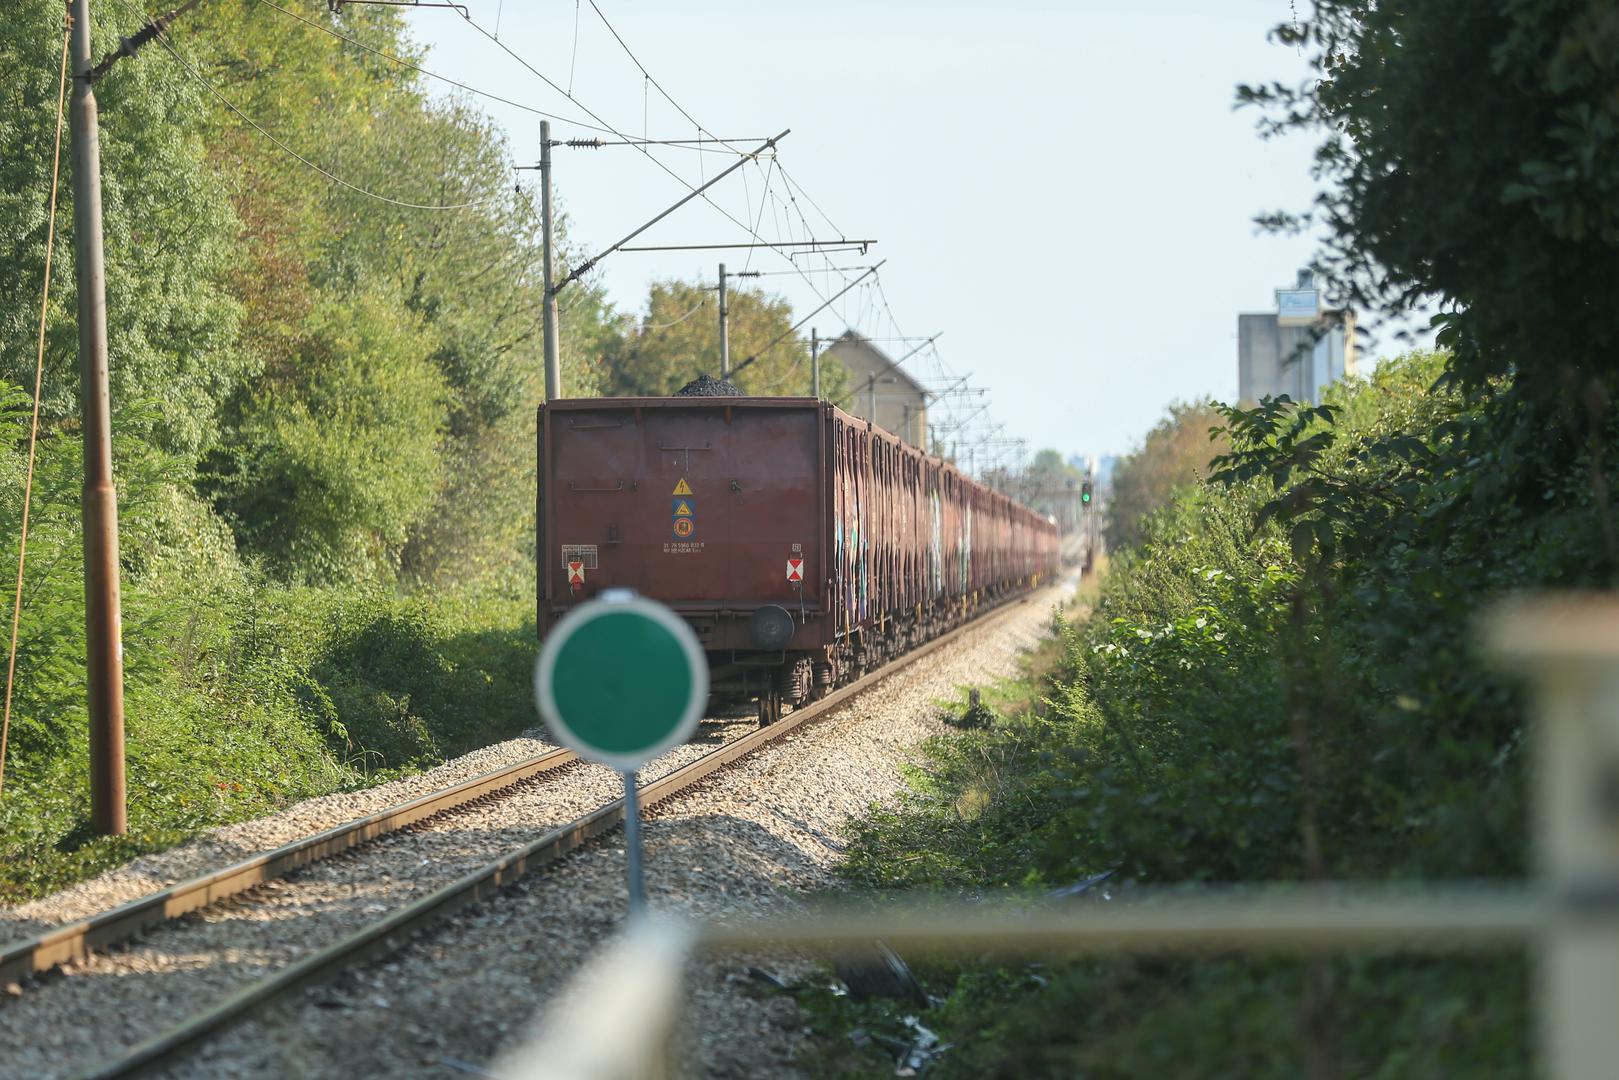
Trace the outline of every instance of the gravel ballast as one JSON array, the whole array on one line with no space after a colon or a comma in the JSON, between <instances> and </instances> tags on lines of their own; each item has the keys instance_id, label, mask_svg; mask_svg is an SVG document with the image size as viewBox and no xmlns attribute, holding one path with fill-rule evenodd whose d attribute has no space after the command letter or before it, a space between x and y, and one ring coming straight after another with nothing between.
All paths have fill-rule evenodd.
<instances>
[{"instance_id":1,"label":"gravel ballast","mask_svg":"<svg viewBox=\"0 0 1619 1080\"><path fill-rule=\"evenodd\" d=\"M458 811L149 933L143 940L36 981L18 999L0 999L1 1076L66 1076L181 1020L250 981L617 796L617 777L607 769L581 763L531 781L507 796ZM545 999L623 919L623 840L615 833L501 895L459 914L399 952L307 992L215 1041L167 1075L276 1077L467 1076L516 1039ZM1045 634L1058 590L1049 590L986 619L968 635L883 681L828 718L769 746L690 793L652 809L646 826L648 887L653 905L706 918L791 912L800 893L830 885L843 823L896 791L911 746L942 729L934 703L957 687L1014 672L1018 653ZM146 860L11 914L43 923L76 917L224 862L218 851L240 857L539 752L545 743L518 739L395 785L309 804ZM790 999L762 997L733 961L700 964L689 983L692 1075L751 1076L787 1073L799 1035ZM697 743L673 751L642 774L643 783L752 728L751 719L706 723Z\"/></svg>"},{"instance_id":2,"label":"gravel ballast","mask_svg":"<svg viewBox=\"0 0 1619 1080\"><path fill-rule=\"evenodd\" d=\"M744 396L741 390L728 381L705 374L699 376L675 392L676 397L739 397Z\"/></svg>"},{"instance_id":3,"label":"gravel ballast","mask_svg":"<svg viewBox=\"0 0 1619 1080\"><path fill-rule=\"evenodd\" d=\"M212 829L176 847L137 858L124 865L45 898L13 907L0 906L0 940L10 941L36 934L47 928L89 916L232 863L473 778L547 751L553 745L538 738L526 737L491 745L447 762L428 771L366 789L307 799L276 814Z\"/></svg>"}]
</instances>

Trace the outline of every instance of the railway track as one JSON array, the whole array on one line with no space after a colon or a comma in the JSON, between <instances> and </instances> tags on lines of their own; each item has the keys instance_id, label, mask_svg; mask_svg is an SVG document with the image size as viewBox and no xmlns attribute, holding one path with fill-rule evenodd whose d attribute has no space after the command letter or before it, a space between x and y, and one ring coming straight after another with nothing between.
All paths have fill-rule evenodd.
<instances>
[{"instance_id":1,"label":"railway track","mask_svg":"<svg viewBox=\"0 0 1619 1080\"><path fill-rule=\"evenodd\" d=\"M387 809L82 920L52 929L0 952L0 974L7 978L41 971L129 939L158 924L252 890L276 878L440 815L505 794L577 760L571 752L557 749ZM134 1076L177 1059L192 1047L295 990L334 976L342 970L386 951L424 927L557 860L623 823L623 799L615 799L470 872L218 1000L212 1007L79 1075L94 1077ZM886 678L970 632L985 616L1020 599L1015 598L981 612L973 621L935 638L819 701L787 714L781 721L734 740L639 787L641 801L650 805L669 799L769 743L832 712Z\"/></svg>"},{"instance_id":2,"label":"railway track","mask_svg":"<svg viewBox=\"0 0 1619 1080\"><path fill-rule=\"evenodd\" d=\"M0 948L0 984L14 982L90 956L93 951L128 941L147 929L253 889L306 866L418 824L442 813L466 807L578 760L571 751L560 749L541 754L301 839L99 913L55 928Z\"/></svg>"}]
</instances>

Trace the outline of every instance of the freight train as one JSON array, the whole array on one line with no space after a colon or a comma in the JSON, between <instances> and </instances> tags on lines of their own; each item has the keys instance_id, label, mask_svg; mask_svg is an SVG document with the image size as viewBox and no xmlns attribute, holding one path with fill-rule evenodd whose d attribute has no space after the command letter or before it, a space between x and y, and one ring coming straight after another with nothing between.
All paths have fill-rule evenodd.
<instances>
[{"instance_id":1,"label":"freight train","mask_svg":"<svg viewBox=\"0 0 1619 1080\"><path fill-rule=\"evenodd\" d=\"M815 398L678 397L563 399L541 407L538 429L538 629L541 636L573 606L608 588L629 588L669 605L693 627L710 662L712 692L718 701L756 700L761 724L781 718L785 707L812 701L1011 594L1032 588L1058 571L1058 533L1055 523L866 421ZM634 659L625 657L624 678L634 678Z\"/></svg>"}]
</instances>

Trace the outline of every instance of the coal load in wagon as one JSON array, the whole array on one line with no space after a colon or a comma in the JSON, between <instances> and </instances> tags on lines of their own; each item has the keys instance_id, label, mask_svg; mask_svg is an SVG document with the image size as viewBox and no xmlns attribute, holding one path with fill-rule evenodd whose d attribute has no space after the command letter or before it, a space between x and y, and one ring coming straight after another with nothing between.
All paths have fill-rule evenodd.
<instances>
[{"instance_id":1,"label":"coal load in wagon","mask_svg":"<svg viewBox=\"0 0 1619 1080\"><path fill-rule=\"evenodd\" d=\"M706 397L729 396L745 396L741 390L727 381L702 374L676 392L674 396L701 396Z\"/></svg>"}]
</instances>

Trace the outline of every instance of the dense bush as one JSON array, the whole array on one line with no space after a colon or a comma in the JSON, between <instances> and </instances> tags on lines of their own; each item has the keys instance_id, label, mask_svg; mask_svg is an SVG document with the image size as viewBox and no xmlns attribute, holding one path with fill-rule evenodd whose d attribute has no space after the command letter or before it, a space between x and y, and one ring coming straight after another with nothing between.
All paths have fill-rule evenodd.
<instances>
[{"instance_id":1,"label":"dense bush","mask_svg":"<svg viewBox=\"0 0 1619 1080\"><path fill-rule=\"evenodd\" d=\"M1218 442L1211 442L1210 431L1221 423L1218 412L1208 403L1172 403L1164 416L1144 437L1141 445L1118 461L1113 472L1106 508L1106 536L1110 549L1121 550L1138 544L1144 536L1145 522L1152 513L1167 505L1179 489L1189 486L1208 475L1211 461L1225 448Z\"/></svg>"},{"instance_id":2,"label":"dense bush","mask_svg":"<svg viewBox=\"0 0 1619 1080\"><path fill-rule=\"evenodd\" d=\"M396 568L398 551L438 498L447 390L431 360L432 340L395 298L362 297L319 305L311 314L293 354L289 375L244 403L230 466L214 479L219 501L248 548L264 555L278 576L326 581L385 576Z\"/></svg>"},{"instance_id":3,"label":"dense bush","mask_svg":"<svg viewBox=\"0 0 1619 1080\"><path fill-rule=\"evenodd\" d=\"M122 840L91 840L84 827L89 808L82 667L68 649L23 657L5 796L0 802L0 900L14 900L49 889L139 850L166 845L202 827L273 810L295 799L374 782L522 732L535 723L528 676L535 650L530 605L519 601L403 597L381 589L243 588L178 600L132 590L126 607L126 715L131 836ZM35 603L36 618L52 620L64 638L79 630L82 606Z\"/></svg>"},{"instance_id":4,"label":"dense bush","mask_svg":"<svg viewBox=\"0 0 1619 1080\"><path fill-rule=\"evenodd\" d=\"M1283 402L1226 411L1232 445L1212 479L1184 492L1147 522L1145 543L1116 557L1089 620L1062 630L1063 660L1033 708L935 743L907 801L859 826L846 871L859 886L987 889L1061 886L1110 870L1115 888L1195 882L1508 878L1527 872L1522 708L1515 694L1475 652L1473 626L1479 610L1508 588L1600 582L1602 541L1582 477L1574 476L1534 514L1478 496L1493 483L1479 448L1479 408L1457 390L1429 391L1446 358L1420 355L1383 365L1369 382L1334 391L1322 407L1300 409ZM1442 961L1380 955L1334 961L1328 976L1297 962L1186 963L1164 959L1054 966L1039 973L940 967L931 976L954 992L938 1019L965 1050L946 1065L947 1075L1139 1075L1151 1068L1187 1075L1297 1076L1312 1056L1338 1062L1344 1075L1520 1075L1528 1069L1526 974L1518 956Z\"/></svg>"}]
</instances>

